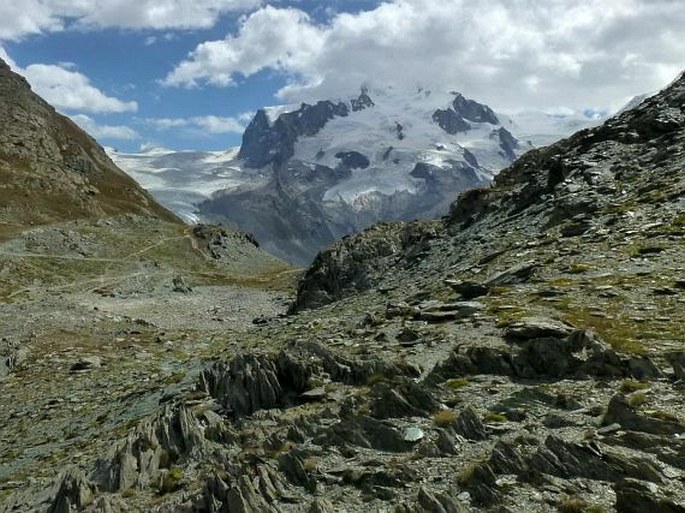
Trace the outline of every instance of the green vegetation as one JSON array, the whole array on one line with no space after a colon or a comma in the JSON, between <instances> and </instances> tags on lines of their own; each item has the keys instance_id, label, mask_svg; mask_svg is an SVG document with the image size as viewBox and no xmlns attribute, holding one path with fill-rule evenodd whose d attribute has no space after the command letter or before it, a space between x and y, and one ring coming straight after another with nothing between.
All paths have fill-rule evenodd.
<instances>
[{"instance_id":1,"label":"green vegetation","mask_svg":"<svg viewBox=\"0 0 685 513\"><path fill-rule=\"evenodd\" d=\"M182 484L181 482L184 476L184 470L179 467L174 467L163 475L160 484L159 491L162 495L173 492L181 488Z\"/></svg>"},{"instance_id":2,"label":"green vegetation","mask_svg":"<svg viewBox=\"0 0 685 513\"><path fill-rule=\"evenodd\" d=\"M633 394L629 397L628 402L631 406L636 408L642 406L648 402L648 398L646 394L642 392L638 392Z\"/></svg>"},{"instance_id":3,"label":"green vegetation","mask_svg":"<svg viewBox=\"0 0 685 513\"><path fill-rule=\"evenodd\" d=\"M489 412L485 415L484 419L486 422L499 423L506 422L507 420L506 416L500 413L490 412Z\"/></svg>"},{"instance_id":4,"label":"green vegetation","mask_svg":"<svg viewBox=\"0 0 685 513\"><path fill-rule=\"evenodd\" d=\"M432 417L435 424L439 427L446 427L453 424L457 420L457 415L455 411L449 410L443 410L438 412L434 413Z\"/></svg>"},{"instance_id":5,"label":"green vegetation","mask_svg":"<svg viewBox=\"0 0 685 513\"><path fill-rule=\"evenodd\" d=\"M633 379L625 379L621 384L620 388L621 392L626 393L630 393L649 388L650 386L649 382L640 381Z\"/></svg>"},{"instance_id":6,"label":"green vegetation","mask_svg":"<svg viewBox=\"0 0 685 513\"><path fill-rule=\"evenodd\" d=\"M446 388L453 390L457 390L468 386L470 381L466 378L455 378L453 379L449 379L442 385Z\"/></svg>"},{"instance_id":7,"label":"green vegetation","mask_svg":"<svg viewBox=\"0 0 685 513\"><path fill-rule=\"evenodd\" d=\"M596 504L592 504L582 499L574 497L567 497L560 502L557 508L559 513L605 513L606 511L603 506Z\"/></svg>"},{"instance_id":8,"label":"green vegetation","mask_svg":"<svg viewBox=\"0 0 685 513\"><path fill-rule=\"evenodd\" d=\"M374 374L370 376L369 376L366 382L366 385L370 387L378 383L386 382L388 381L388 377L383 374Z\"/></svg>"}]
</instances>

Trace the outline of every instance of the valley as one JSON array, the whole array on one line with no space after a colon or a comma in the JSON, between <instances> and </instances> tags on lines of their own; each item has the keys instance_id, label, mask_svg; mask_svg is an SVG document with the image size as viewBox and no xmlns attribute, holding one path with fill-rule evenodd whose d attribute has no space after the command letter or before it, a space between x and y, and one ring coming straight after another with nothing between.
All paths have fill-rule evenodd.
<instances>
[{"instance_id":1,"label":"valley","mask_svg":"<svg viewBox=\"0 0 685 513\"><path fill-rule=\"evenodd\" d=\"M0 138L0 166L10 190L0 212L0 512L323 513L371 511L401 513L547 513L669 513L685 511L685 243L685 74L659 93L599 125L524 155L497 174L491 186L463 191L440 220L380 222L328 245L304 271L266 253L252 235L214 224L189 227L118 170L93 139L80 132L52 129L66 122L6 67L0 67L1 132L22 134L22 144Z\"/></svg>"}]
</instances>

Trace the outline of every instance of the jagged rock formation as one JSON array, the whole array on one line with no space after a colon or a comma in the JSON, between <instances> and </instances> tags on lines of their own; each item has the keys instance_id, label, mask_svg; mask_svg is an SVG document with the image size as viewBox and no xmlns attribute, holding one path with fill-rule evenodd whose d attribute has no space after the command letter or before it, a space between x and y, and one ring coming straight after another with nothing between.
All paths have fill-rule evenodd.
<instances>
[{"instance_id":1,"label":"jagged rock formation","mask_svg":"<svg viewBox=\"0 0 685 513\"><path fill-rule=\"evenodd\" d=\"M319 254L299 285L297 299L291 308L291 312L323 305L356 292L367 290L385 273L397 265L409 265L427 246L430 240L437 236L437 223L417 222L406 225L395 223L380 223L352 237L345 238ZM402 254L402 262L398 262L397 254Z\"/></svg>"}]
</instances>

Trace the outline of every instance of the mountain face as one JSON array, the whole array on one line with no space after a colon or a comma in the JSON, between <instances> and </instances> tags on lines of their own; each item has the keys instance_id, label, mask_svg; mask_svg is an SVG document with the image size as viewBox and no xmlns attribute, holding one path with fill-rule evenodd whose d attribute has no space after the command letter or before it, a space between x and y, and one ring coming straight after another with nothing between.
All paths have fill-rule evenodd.
<instances>
[{"instance_id":1,"label":"mountain face","mask_svg":"<svg viewBox=\"0 0 685 513\"><path fill-rule=\"evenodd\" d=\"M121 288L136 291L135 283L140 282L141 291L161 282L168 284L179 269L206 273L200 282L212 281L214 273L233 274L244 262L260 271L285 267L282 263L260 251L252 241L230 230L209 250L205 240L159 203L127 174L116 166L97 142L33 92L27 82L0 60L0 298L11 298L37 289L72 283L76 287L92 287L95 281L109 282L115 291L119 282L133 281L133 285Z\"/></svg>"},{"instance_id":2,"label":"mountain face","mask_svg":"<svg viewBox=\"0 0 685 513\"><path fill-rule=\"evenodd\" d=\"M490 108L455 93L441 95L422 90L410 95L402 95L392 90L371 92L364 88L359 96L349 101L320 101L313 105L304 104L290 112L259 110L246 130L237 157L244 169L261 178L260 183L219 192L199 207L200 215L213 220L228 220L255 234L267 249L282 257L301 263L307 262L329 242L381 220L405 220L437 217L445 212L452 197L458 192L487 184L498 171L530 147L520 143L507 129L513 124L507 118L502 121Z\"/></svg>"},{"instance_id":3,"label":"mountain face","mask_svg":"<svg viewBox=\"0 0 685 513\"><path fill-rule=\"evenodd\" d=\"M460 93L441 94L420 91L407 95L391 90L364 90L350 101L321 101L311 105L273 107L259 110L245 132L241 148L213 152L181 151L152 148L136 154L124 154L108 148L110 157L149 191L160 202L188 222L220 221L254 233L268 251L300 264L308 264L315 253L331 241L382 220L440 217L446 212L452 196L462 190L486 185L495 173L530 148L556 140L578 129L600 122L583 115L553 115L535 111L524 111L511 118L495 114L489 107L463 97Z\"/></svg>"},{"instance_id":4,"label":"mountain face","mask_svg":"<svg viewBox=\"0 0 685 513\"><path fill-rule=\"evenodd\" d=\"M155 216L170 221L176 221L175 216L161 206L125 173L118 169L98 144L67 118L55 112L53 108L32 92L27 82L0 60L0 195L0 222L7 227L18 227L45 224L59 220L82 218L93 218L125 213Z\"/></svg>"},{"instance_id":5,"label":"mountain face","mask_svg":"<svg viewBox=\"0 0 685 513\"><path fill-rule=\"evenodd\" d=\"M294 310L317 306L374 286L378 280L385 280L387 267L405 259L407 267L413 265L418 244L423 261L433 240L449 240L456 248L453 265L472 252L465 243L477 239L484 252L491 251L493 259L499 260L499 251L511 251L525 242L527 248L545 247L558 248L559 254L569 256L571 262L582 261L588 247L615 254L605 262L577 265L595 275L603 268L626 266L635 257L666 252L677 261L682 247L683 213L685 209L685 178L682 171L685 158L685 75L661 93L634 102L634 108L625 110L598 127L580 131L569 138L545 148L532 150L496 176L491 187L464 192L450 208L444 222L418 223L380 230L376 227L337 243L319 255L303 281ZM407 247L401 236L407 230L423 234ZM369 249L394 237L401 237L381 251ZM658 269L655 259L637 264ZM522 251L522 259L529 260L536 251ZM584 243L583 249L571 249L576 242ZM562 271L567 261L556 258ZM366 256L358 256L358 245ZM349 279L340 278L351 272ZM663 262L665 269L673 266Z\"/></svg>"},{"instance_id":6,"label":"mountain face","mask_svg":"<svg viewBox=\"0 0 685 513\"><path fill-rule=\"evenodd\" d=\"M177 279L173 295L104 296L112 286L108 275L78 301L58 287L53 303L0 303L3 332L0 363L13 368L0 387L0 512L246 512L544 513L551 512L680 513L685 510L685 394L685 276L685 74L665 90L601 125L542 149L532 150L498 174L491 187L463 192L442 220L380 223L337 242L318 255L301 282L289 316L282 313L283 302L259 288L265 283L191 290ZM231 260L229 232L198 226L201 250ZM29 357L19 351L25 346L36 352Z\"/></svg>"}]
</instances>

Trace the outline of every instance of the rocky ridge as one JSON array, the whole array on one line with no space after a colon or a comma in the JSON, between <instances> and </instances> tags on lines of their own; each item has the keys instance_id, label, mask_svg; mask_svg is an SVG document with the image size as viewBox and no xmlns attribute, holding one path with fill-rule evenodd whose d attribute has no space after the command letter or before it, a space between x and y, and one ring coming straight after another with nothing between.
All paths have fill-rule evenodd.
<instances>
[{"instance_id":1,"label":"rocky ridge","mask_svg":"<svg viewBox=\"0 0 685 513\"><path fill-rule=\"evenodd\" d=\"M185 333L169 329L158 343L130 333L150 356L102 365L74 371L73 380L89 375L117 399L91 415L84 393L80 411L89 435L51 454L61 465L36 467L28 476L19 470L54 442L27 446L24 453L9 459L11 471L0 475L0 511L312 512L357 511L402 512L680 512L685 510L684 296L685 75L667 89L603 125L527 155L499 175L492 187L463 194L442 222L380 225L342 241L320 254L301 282L292 315L256 317L251 327ZM35 428L22 421L21 401L15 400L2 432L17 444ZM30 378L30 368L20 367L2 391L11 398ZM128 388L119 373L143 376L141 360L150 380ZM53 405L49 418L33 423L38 426L71 418ZM172 378L163 365L165 349L178 352ZM105 413L103 428L98 435L90 424ZM226 237L209 233L208 242Z\"/></svg>"}]
</instances>

